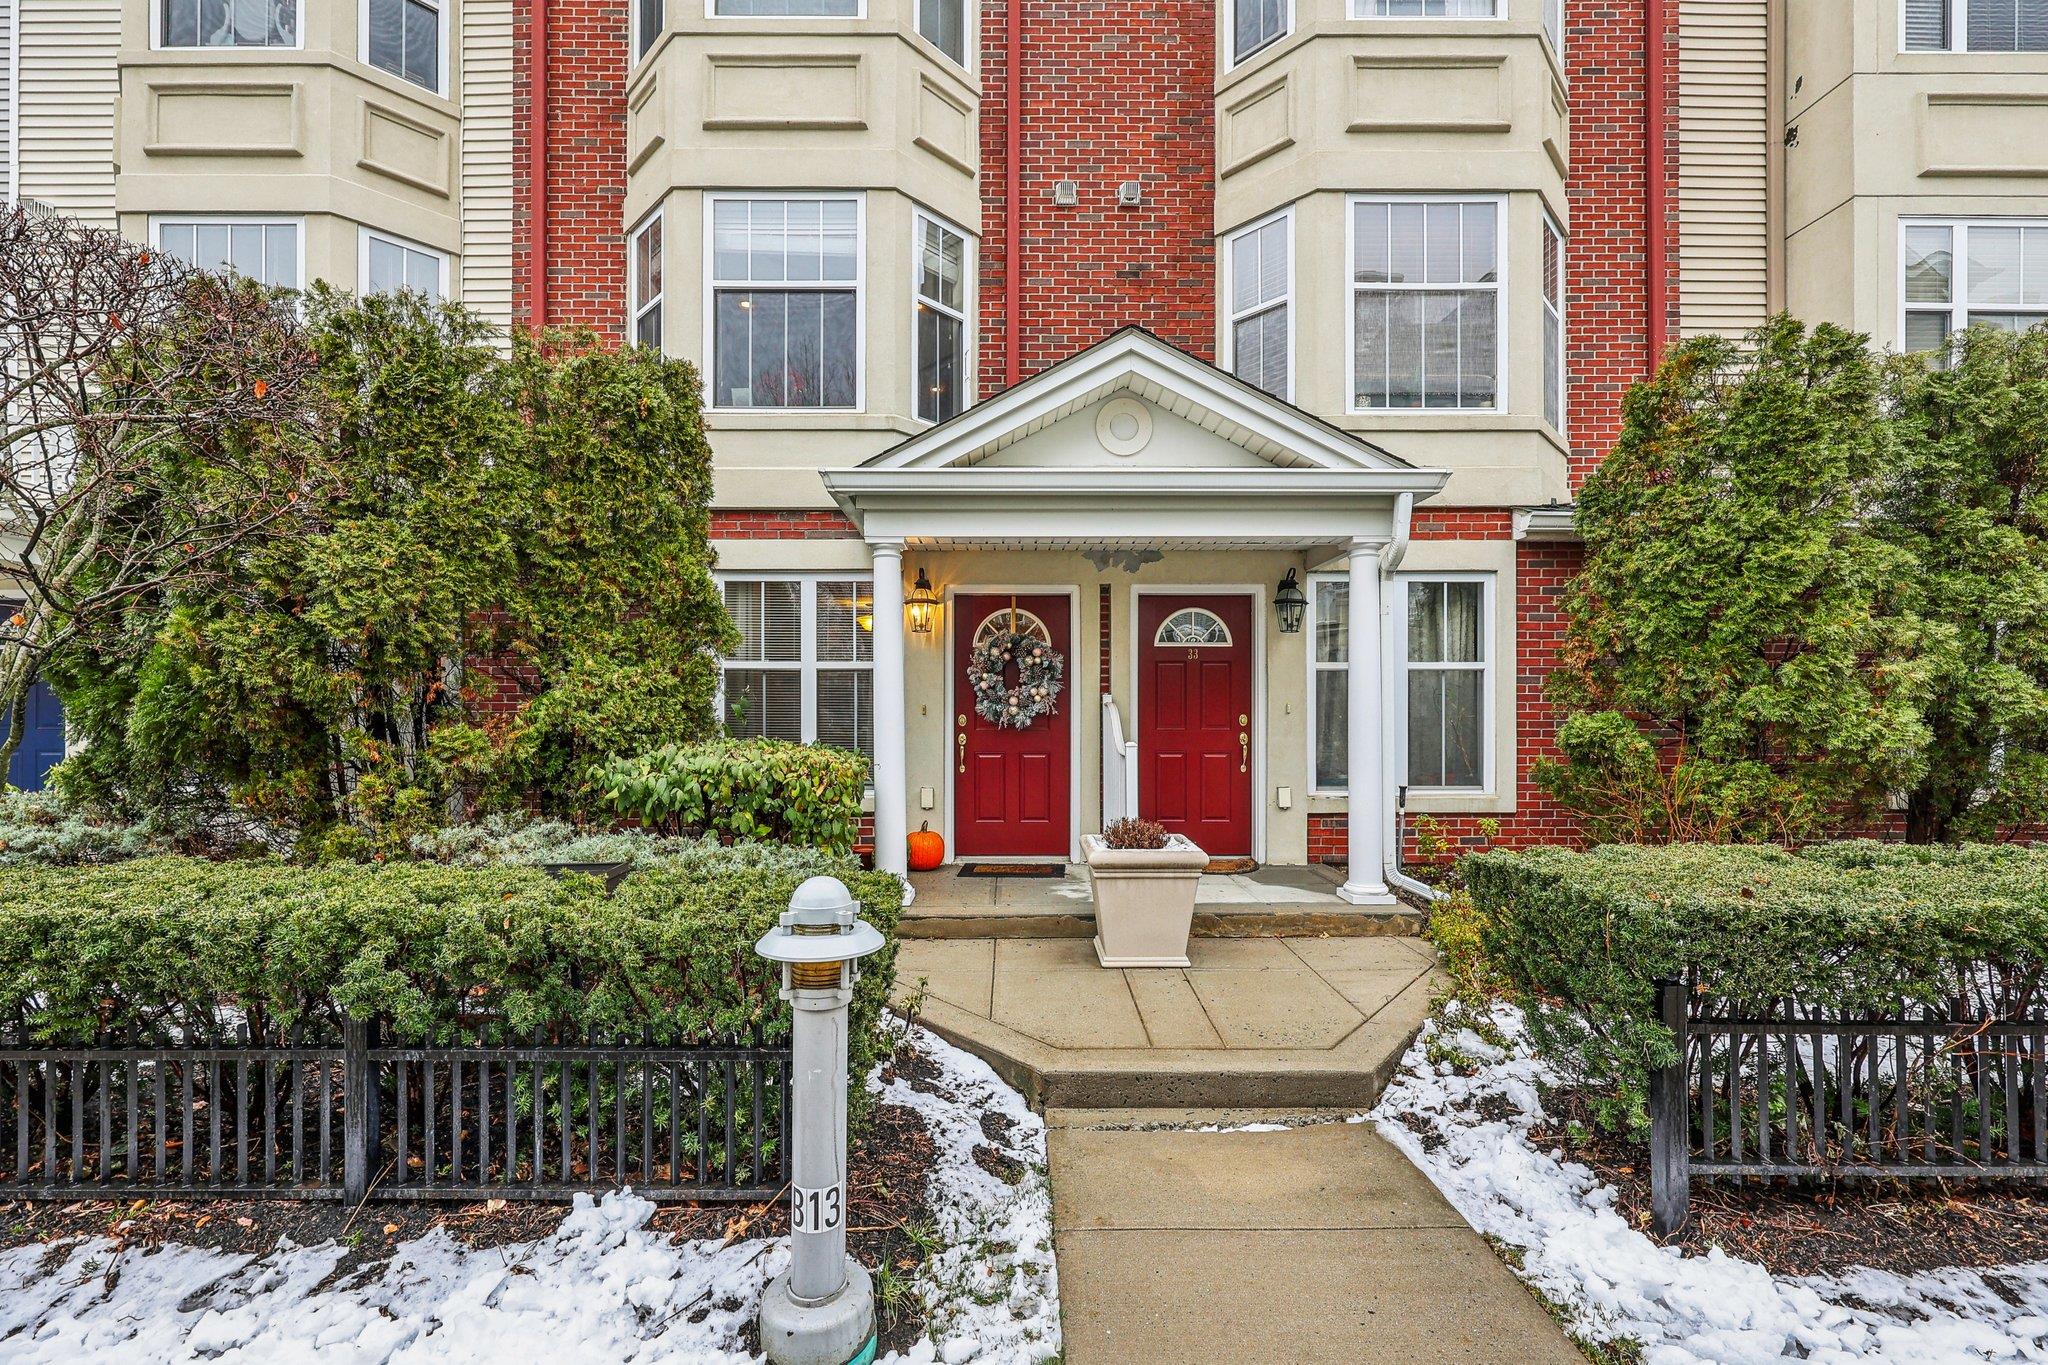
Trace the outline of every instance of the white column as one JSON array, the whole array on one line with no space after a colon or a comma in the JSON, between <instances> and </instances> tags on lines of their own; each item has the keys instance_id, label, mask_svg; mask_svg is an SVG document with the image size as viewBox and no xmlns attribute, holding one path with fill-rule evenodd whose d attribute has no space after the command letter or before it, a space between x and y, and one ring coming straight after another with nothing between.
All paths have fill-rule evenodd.
<instances>
[{"instance_id":1,"label":"white column","mask_svg":"<svg viewBox=\"0 0 2048 1365\"><path fill-rule=\"evenodd\" d=\"M1393 904L1394 898L1385 880L1385 795L1383 730L1384 694L1379 543L1355 538L1350 546L1347 678L1348 728L1347 779L1348 811L1348 871L1338 895L1352 904Z\"/></svg>"},{"instance_id":2,"label":"white column","mask_svg":"<svg viewBox=\"0 0 2048 1365\"><path fill-rule=\"evenodd\" d=\"M872 644L873 654L874 755L872 775L875 795L875 864L878 869L904 875L907 870L907 771L905 725L905 632L902 540L870 541L874 575Z\"/></svg>"}]
</instances>

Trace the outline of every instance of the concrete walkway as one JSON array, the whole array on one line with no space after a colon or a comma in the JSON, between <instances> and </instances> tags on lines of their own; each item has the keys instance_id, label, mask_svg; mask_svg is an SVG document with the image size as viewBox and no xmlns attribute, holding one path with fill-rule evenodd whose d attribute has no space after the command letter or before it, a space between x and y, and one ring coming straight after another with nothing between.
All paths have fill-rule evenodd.
<instances>
[{"instance_id":1,"label":"concrete walkway","mask_svg":"<svg viewBox=\"0 0 2048 1365\"><path fill-rule=\"evenodd\" d=\"M1155 1125L1244 1122L1244 1115L1159 1111L1052 1110L1048 1115L1056 1245L1067 1365L1181 1361L1329 1363L1515 1362L1519 1365L1564 1365L1584 1359L1540 1305L1422 1175L1367 1125L1329 1122L1274 1132L1198 1132Z\"/></svg>"}]
</instances>

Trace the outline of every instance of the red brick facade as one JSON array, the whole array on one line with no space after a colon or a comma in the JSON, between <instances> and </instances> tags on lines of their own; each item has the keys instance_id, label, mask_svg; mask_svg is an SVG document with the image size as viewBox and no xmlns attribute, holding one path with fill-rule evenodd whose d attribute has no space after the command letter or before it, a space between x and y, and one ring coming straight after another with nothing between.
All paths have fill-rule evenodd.
<instances>
[{"instance_id":1,"label":"red brick facade","mask_svg":"<svg viewBox=\"0 0 2048 1365\"><path fill-rule=\"evenodd\" d=\"M858 538L858 531L844 515L836 510L716 509L711 515L710 536L713 540L805 540Z\"/></svg>"},{"instance_id":2,"label":"red brick facade","mask_svg":"<svg viewBox=\"0 0 2048 1365\"><path fill-rule=\"evenodd\" d=\"M626 277L622 217L626 183L624 94L629 63L628 8L624 0L526 0L516 7L514 34L514 316L520 324L587 326L609 340L623 339ZM529 174L534 91L531 76L534 5L547 6L546 254L545 319L536 318L530 280L534 198Z\"/></svg>"},{"instance_id":3,"label":"red brick facade","mask_svg":"<svg viewBox=\"0 0 2048 1365\"><path fill-rule=\"evenodd\" d=\"M1215 330L1214 103L1215 0L1030 0L1022 14L1025 58L1016 83L1006 44L1011 0L989 0L981 6L981 134L983 206L979 324L979 380L984 396L1006 387L1010 210L1005 198L1011 101L1022 99L1020 158L1021 291L1017 311L1020 380L1055 363L1127 324L1139 324L1200 357L1213 358ZM1117 186L1127 180L1142 185L1142 205L1119 207ZM1063 208L1053 204L1055 182L1074 181L1079 203Z\"/></svg>"}]
</instances>

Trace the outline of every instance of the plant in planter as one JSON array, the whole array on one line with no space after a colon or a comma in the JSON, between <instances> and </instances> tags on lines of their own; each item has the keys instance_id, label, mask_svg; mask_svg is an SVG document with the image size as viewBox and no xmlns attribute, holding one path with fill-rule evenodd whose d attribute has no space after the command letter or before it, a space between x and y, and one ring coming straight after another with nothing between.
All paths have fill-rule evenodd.
<instances>
[{"instance_id":1,"label":"plant in planter","mask_svg":"<svg viewBox=\"0 0 2048 1365\"><path fill-rule=\"evenodd\" d=\"M1101 835L1084 835L1083 844L1095 905L1097 932L1094 942L1099 962L1106 967L1188 967L1188 944L1199 878L1208 861L1207 854L1184 836L1171 834L1156 822L1126 819L1111 822Z\"/></svg>"}]
</instances>

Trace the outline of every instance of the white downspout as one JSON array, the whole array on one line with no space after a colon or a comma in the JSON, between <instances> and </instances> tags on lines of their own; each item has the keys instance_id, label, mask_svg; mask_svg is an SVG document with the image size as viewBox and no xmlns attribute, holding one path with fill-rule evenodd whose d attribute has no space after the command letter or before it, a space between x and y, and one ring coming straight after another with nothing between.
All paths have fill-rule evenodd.
<instances>
[{"instance_id":1,"label":"white downspout","mask_svg":"<svg viewBox=\"0 0 2048 1365\"><path fill-rule=\"evenodd\" d=\"M1396 627L1405 616L1405 607L1391 591L1386 595L1388 618L1383 651L1383 712L1386 797L1385 802L1387 865L1383 872L1389 884L1431 901L1442 899L1444 894L1400 870L1401 853L1398 793L1401 762L1396 756L1406 754L1399 723L1405 719L1405 692L1401 687L1399 658L1405 657L1405 646ZM1380 552L1382 574L1391 578L1405 558L1411 540L1414 494L1401 492L1396 499L1393 521L1393 536Z\"/></svg>"}]
</instances>

